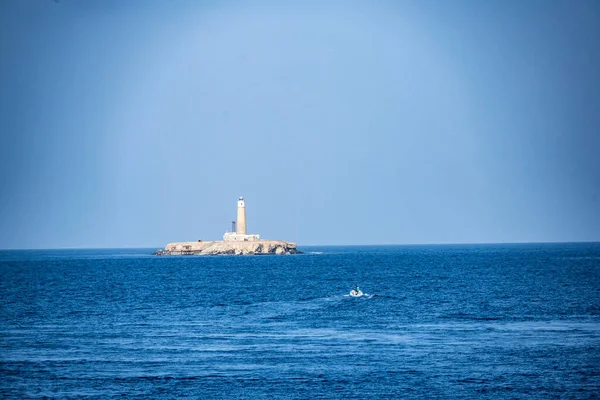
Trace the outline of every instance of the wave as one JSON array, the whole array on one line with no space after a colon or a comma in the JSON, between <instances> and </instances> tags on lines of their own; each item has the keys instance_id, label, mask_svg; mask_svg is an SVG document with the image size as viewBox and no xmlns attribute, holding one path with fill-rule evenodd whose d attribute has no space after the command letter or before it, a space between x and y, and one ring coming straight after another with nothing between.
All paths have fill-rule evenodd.
<instances>
[{"instance_id":1,"label":"wave","mask_svg":"<svg viewBox=\"0 0 600 400\"><path fill-rule=\"evenodd\" d=\"M352 296L348 294L344 295L344 297L350 297L361 298L365 298L369 299L374 297L376 295L364 293L360 296Z\"/></svg>"},{"instance_id":2,"label":"wave","mask_svg":"<svg viewBox=\"0 0 600 400\"><path fill-rule=\"evenodd\" d=\"M460 319L464 320L485 321L497 321L501 319L502 318L494 317L489 317L481 316L481 317L470 314L460 313L456 313L452 314L438 315L437 318L442 319Z\"/></svg>"}]
</instances>

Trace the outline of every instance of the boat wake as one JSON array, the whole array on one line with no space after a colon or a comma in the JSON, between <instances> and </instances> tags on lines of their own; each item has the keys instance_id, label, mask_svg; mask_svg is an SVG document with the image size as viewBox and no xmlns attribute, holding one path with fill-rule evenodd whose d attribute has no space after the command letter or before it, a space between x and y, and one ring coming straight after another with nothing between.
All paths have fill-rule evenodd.
<instances>
[{"instance_id":1,"label":"boat wake","mask_svg":"<svg viewBox=\"0 0 600 400\"><path fill-rule=\"evenodd\" d=\"M344 295L344 297L350 297L363 298L367 298L369 299L374 297L376 295L363 293L359 295L355 295L349 294Z\"/></svg>"}]
</instances>

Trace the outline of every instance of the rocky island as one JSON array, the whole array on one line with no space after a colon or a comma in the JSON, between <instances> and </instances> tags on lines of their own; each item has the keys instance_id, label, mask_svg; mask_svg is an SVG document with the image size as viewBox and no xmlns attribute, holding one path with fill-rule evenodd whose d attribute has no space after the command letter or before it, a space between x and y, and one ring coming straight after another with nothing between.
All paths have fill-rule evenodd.
<instances>
[{"instance_id":1,"label":"rocky island","mask_svg":"<svg viewBox=\"0 0 600 400\"><path fill-rule=\"evenodd\" d=\"M301 253L296 248L296 244L288 242L275 240L259 240L255 241L241 241L237 242L229 241L221 241L177 242L168 244L164 250L159 250L154 254L161 255L217 255L221 254L228 255L252 255L275 254L296 254Z\"/></svg>"},{"instance_id":2,"label":"rocky island","mask_svg":"<svg viewBox=\"0 0 600 400\"><path fill-rule=\"evenodd\" d=\"M245 202L242 196L238 199L237 228L234 220L232 231L224 234L222 241L207 241L199 240L195 242L175 242L167 244L164 250L160 249L153 254L157 255L256 255L279 254L300 254L301 252L297 250L295 243L277 240L261 240L259 234L246 234L246 223Z\"/></svg>"}]
</instances>

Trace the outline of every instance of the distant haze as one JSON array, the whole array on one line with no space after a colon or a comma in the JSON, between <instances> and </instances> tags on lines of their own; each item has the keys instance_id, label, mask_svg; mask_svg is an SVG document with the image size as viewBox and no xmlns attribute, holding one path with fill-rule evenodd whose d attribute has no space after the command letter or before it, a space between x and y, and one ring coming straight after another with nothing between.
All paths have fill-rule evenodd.
<instances>
[{"instance_id":1,"label":"distant haze","mask_svg":"<svg viewBox=\"0 0 600 400\"><path fill-rule=\"evenodd\" d=\"M113 247L162 247L170 241L219 239L235 218L237 197L246 198L248 233L305 244L384 244L600 240L600 1L254 1L3 0L0 6L0 248Z\"/></svg>"}]
</instances>

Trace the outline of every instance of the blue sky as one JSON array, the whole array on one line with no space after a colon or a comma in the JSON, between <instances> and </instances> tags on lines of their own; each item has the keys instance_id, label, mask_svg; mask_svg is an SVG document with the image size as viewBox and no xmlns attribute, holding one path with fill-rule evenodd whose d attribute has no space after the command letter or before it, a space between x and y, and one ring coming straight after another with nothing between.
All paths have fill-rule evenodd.
<instances>
[{"instance_id":1,"label":"blue sky","mask_svg":"<svg viewBox=\"0 0 600 400\"><path fill-rule=\"evenodd\" d=\"M600 5L595 1L378 1L230 2L226 1L8 0L0 1L0 221L0 248L127 247L161 247L171 241L219 239L235 217L237 197L246 197L249 233L300 244L379 244L586 241L600 241Z\"/></svg>"}]
</instances>

